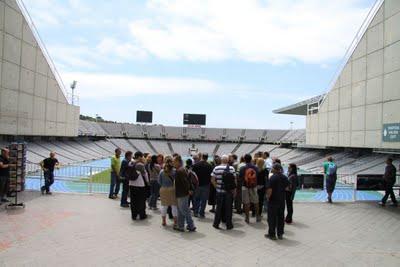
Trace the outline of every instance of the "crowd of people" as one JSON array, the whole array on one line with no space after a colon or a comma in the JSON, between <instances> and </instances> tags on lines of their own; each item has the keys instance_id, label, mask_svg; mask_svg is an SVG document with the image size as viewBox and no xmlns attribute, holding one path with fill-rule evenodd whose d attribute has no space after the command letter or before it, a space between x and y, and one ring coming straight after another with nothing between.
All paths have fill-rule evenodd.
<instances>
[{"instance_id":1,"label":"crowd of people","mask_svg":"<svg viewBox=\"0 0 400 267\"><path fill-rule=\"evenodd\" d=\"M259 152L252 156L247 154L239 158L235 155L214 156L210 162L208 154L202 153L196 154L184 161L181 155L175 154L171 156L145 154L139 151L135 152L126 151L122 160L121 149L117 148L111 160L111 177L109 199L116 199L122 186L120 206L126 208L130 207L132 220L143 220L147 218L146 209L155 210L161 209L161 226L167 226L167 215L173 222L173 229L182 232L187 231L192 232L196 231L195 223L192 217L205 218L207 204L212 207L209 212L214 213L213 228L220 229L221 222L228 231L234 228L232 217L233 212L244 215L244 221L250 224L250 218L254 216L256 224L260 222L266 211L269 231L265 236L274 240L282 238L284 233L284 224L293 222L293 201L298 184L297 169L296 164L290 164L286 175L279 159L270 157L269 152ZM287 213L285 218L285 207L287 207Z\"/></svg>"}]
</instances>

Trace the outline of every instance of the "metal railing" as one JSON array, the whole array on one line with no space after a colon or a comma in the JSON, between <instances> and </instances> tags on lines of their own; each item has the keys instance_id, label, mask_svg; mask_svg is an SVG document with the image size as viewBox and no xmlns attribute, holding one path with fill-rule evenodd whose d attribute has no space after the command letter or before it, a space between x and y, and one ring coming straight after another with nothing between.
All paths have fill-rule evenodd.
<instances>
[{"instance_id":1,"label":"metal railing","mask_svg":"<svg viewBox=\"0 0 400 267\"><path fill-rule=\"evenodd\" d=\"M57 192L76 193L107 193L109 189L110 179L109 168L103 167L90 166L68 165L55 170L54 175L55 181L51 189ZM44 184L44 175L42 170L38 164L27 164L26 169L26 179L25 188L31 190L39 190ZM97 177L96 175L101 175Z\"/></svg>"},{"instance_id":2,"label":"metal railing","mask_svg":"<svg viewBox=\"0 0 400 267\"><path fill-rule=\"evenodd\" d=\"M93 194L97 193L104 194L109 192L110 182L110 175L109 168L92 166L68 165L55 170L55 182L52 186L52 191L58 192L71 193ZM357 191L357 175L351 174L338 174L336 187L334 195L337 194L335 200L343 202L351 202L367 200L372 201L378 200L381 196L376 192ZM27 171L25 189L39 191L44 184L43 172L38 164L27 164ZM297 195L301 197L295 201L305 201L318 202L325 201L326 197L326 186L324 177L324 184L323 188L299 189ZM313 199L302 200L301 193L305 196L313 195ZM367 197L369 195L375 195L373 199ZM400 181L400 176L398 176L398 184Z\"/></svg>"},{"instance_id":3,"label":"metal railing","mask_svg":"<svg viewBox=\"0 0 400 267\"><path fill-rule=\"evenodd\" d=\"M43 41L35 25L32 18L29 13L23 1L24 0L16 0L17 5L18 5L25 20L35 38L36 41L41 49L42 52L57 82L65 97L70 104L72 104L68 97L67 91L64 83L63 82L61 77Z\"/></svg>"}]
</instances>

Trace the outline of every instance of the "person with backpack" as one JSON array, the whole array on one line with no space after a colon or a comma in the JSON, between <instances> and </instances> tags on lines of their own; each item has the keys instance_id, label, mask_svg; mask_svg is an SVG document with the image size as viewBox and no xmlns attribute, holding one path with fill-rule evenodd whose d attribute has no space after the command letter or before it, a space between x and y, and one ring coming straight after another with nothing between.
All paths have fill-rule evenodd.
<instances>
[{"instance_id":1,"label":"person with backpack","mask_svg":"<svg viewBox=\"0 0 400 267\"><path fill-rule=\"evenodd\" d=\"M171 211L174 223L173 228L178 230L178 225L177 216L178 216L176 195L175 190L175 172L172 157L168 156L165 159L163 170L159 174L158 182L160 185L161 214L162 218L162 226L166 226L166 216L168 211L168 207L171 207Z\"/></svg>"},{"instance_id":2,"label":"person with backpack","mask_svg":"<svg viewBox=\"0 0 400 267\"><path fill-rule=\"evenodd\" d=\"M332 157L328 157L326 162L323 163L324 173L326 177L326 189L328 196L328 203L332 203L332 195L334 191L336 183L337 177L337 166L334 162Z\"/></svg>"},{"instance_id":3,"label":"person with backpack","mask_svg":"<svg viewBox=\"0 0 400 267\"><path fill-rule=\"evenodd\" d=\"M190 158L186 160L186 164L185 168L187 172L188 176L188 180L190 187L190 191L193 192L193 194L189 196L188 204L190 209L190 204L192 203L192 207L191 209L194 210L194 192L195 192L198 187L198 178L195 172L194 173L192 169L193 167L193 162Z\"/></svg>"},{"instance_id":4,"label":"person with backpack","mask_svg":"<svg viewBox=\"0 0 400 267\"><path fill-rule=\"evenodd\" d=\"M132 160L132 155L134 154L130 151L125 152L125 156L121 163L120 174L120 181L121 179L123 185L122 190L121 201L120 206L124 208L128 208L129 207L129 203L127 200L129 192L129 181L126 174L126 170L129 164Z\"/></svg>"},{"instance_id":5,"label":"person with backpack","mask_svg":"<svg viewBox=\"0 0 400 267\"><path fill-rule=\"evenodd\" d=\"M253 203L255 211L259 211L259 203L257 191L257 178L258 170L256 166L252 164L252 158L250 154L245 154L244 158L246 165L241 168L239 172L239 176L243 182L242 191L242 199L244 207L245 213L245 222L249 224L249 219L250 207ZM259 222L261 221L261 217L258 213L257 215L256 221Z\"/></svg>"},{"instance_id":6,"label":"person with backpack","mask_svg":"<svg viewBox=\"0 0 400 267\"><path fill-rule=\"evenodd\" d=\"M146 211L146 187L149 183L149 180L147 172L145 168L143 153L138 150L134 155L134 162L129 163L125 171L125 175L128 177L131 203L130 202L132 220L136 220L138 215L141 221L147 218Z\"/></svg>"},{"instance_id":7,"label":"person with backpack","mask_svg":"<svg viewBox=\"0 0 400 267\"><path fill-rule=\"evenodd\" d=\"M267 188L268 208L268 233L264 236L272 240L276 240L276 234L279 239L283 239L284 229L284 215L285 207L286 189L289 185L288 179L283 173L283 168L279 163L275 163L271 170L272 175L269 180Z\"/></svg>"},{"instance_id":8,"label":"person with backpack","mask_svg":"<svg viewBox=\"0 0 400 267\"><path fill-rule=\"evenodd\" d=\"M234 200L234 204L235 208L237 214L242 214L243 212L243 210L242 205L243 207L242 198L242 190L243 182L240 176L238 174L237 176L237 182L236 195ZM240 158L240 162L239 162L235 171L237 175L242 167L246 165L244 158L244 156L241 156Z\"/></svg>"},{"instance_id":9,"label":"person with backpack","mask_svg":"<svg viewBox=\"0 0 400 267\"><path fill-rule=\"evenodd\" d=\"M150 161L148 165L148 170L150 182L150 189L149 208L152 210L157 210L157 201L159 196L160 186L158 182L159 175L161 170L161 166L157 163L157 155L152 155Z\"/></svg>"},{"instance_id":10,"label":"person with backpack","mask_svg":"<svg viewBox=\"0 0 400 267\"><path fill-rule=\"evenodd\" d=\"M173 161L176 172L175 179L175 190L177 202L178 216L178 228L175 228L176 231L184 232L185 221L187 225L187 230L190 232L195 232L196 230L191 214L191 211L189 207L189 196L193 194L189 180L189 176L187 170L183 166L183 162L181 156L176 156Z\"/></svg>"},{"instance_id":11,"label":"person with backpack","mask_svg":"<svg viewBox=\"0 0 400 267\"><path fill-rule=\"evenodd\" d=\"M264 204L265 195L269 172L268 171L265 167L265 163L263 158L258 158L256 164L257 167L259 171L258 170L257 179L257 193L259 202L258 203L258 210L257 212L259 217L261 218Z\"/></svg>"},{"instance_id":12,"label":"person with backpack","mask_svg":"<svg viewBox=\"0 0 400 267\"><path fill-rule=\"evenodd\" d=\"M288 169L288 175L289 185L286 190L286 199L287 213L285 221L286 223L290 224L292 223L293 209L293 202L295 195L298 183L297 168L296 164L292 163L290 163Z\"/></svg>"},{"instance_id":13,"label":"person with backpack","mask_svg":"<svg viewBox=\"0 0 400 267\"><path fill-rule=\"evenodd\" d=\"M205 210L207 202L209 195L209 189L211 181L211 174L213 170L212 166L207 162L208 158L208 153L203 153L201 161L193 165L193 170L196 174L198 178L199 185L195 191L194 196L194 217L198 217L203 218L205 217Z\"/></svg>"},{"instance_id":14,"label":"person with backpack","mask_svg":"<svg viewBox=\"0 0 400 267\"><path fill-rule=\"evenodd\" d=\"M211 175L211 182L214 187L216 191L216 208L213 225L214 228L219 229L221 221L225 222L227 231L233 229L232 214L232 206L236 188L236 180L235 171L233 167L229 165L229 158L226 154L221 157L221 164L215 167Z\"/></svg>"}]
</instances>

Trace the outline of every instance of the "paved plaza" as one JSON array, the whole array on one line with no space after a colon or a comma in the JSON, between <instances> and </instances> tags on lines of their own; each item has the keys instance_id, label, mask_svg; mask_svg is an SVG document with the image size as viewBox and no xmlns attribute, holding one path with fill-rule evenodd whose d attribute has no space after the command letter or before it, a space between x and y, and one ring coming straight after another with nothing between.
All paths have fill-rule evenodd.
<instances>
[{"instance_id":1,"label":"paved plaza","mask_svg":"<svg viewBox=\"0 0 400 267\"><path fill-rule=\"evenodd\" d=\"M25 209L6 211L3 204L0 208L0 266L171 266L400 266L400 208L387 207L382 208L373 203L338 203L331 205L323 203L295 203L294 224L285 227L285 239L281 241L265 240L266 222L256 223L253 217L250 225L246 225L240 215L234 215L235 230L229 231L212 229L213 214L207 213L207 219L195 219L198 233L177 233L169 225L165 230L160 224L160 212L147 211L150 215L147 221L132 222L130 218L130 209L120 209L118 201L110 200L104 195L57 194L50 196L42 196L37 192L23 192L23 198L26 205Z\"/></svg>"}]
</instances>

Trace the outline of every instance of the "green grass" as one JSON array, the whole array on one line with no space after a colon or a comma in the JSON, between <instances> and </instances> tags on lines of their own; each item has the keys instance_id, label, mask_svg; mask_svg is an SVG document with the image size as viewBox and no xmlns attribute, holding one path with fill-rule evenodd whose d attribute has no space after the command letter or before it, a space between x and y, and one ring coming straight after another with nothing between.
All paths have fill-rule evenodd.
<instances>
[{"instance_id":1,"label":"green grass","mask_svg":"<svg viewBox=\"0 0 400 267\"><path fill-rule=\"evenodd\" d=\"M92 175L92 181L93 183L108 184L110 183L110 177L111 169L106 169L108 170L105 170L96 174ZM87 181L88 178L84 178L80 180L84 180Z\"/></svg>"}]
</instances>

